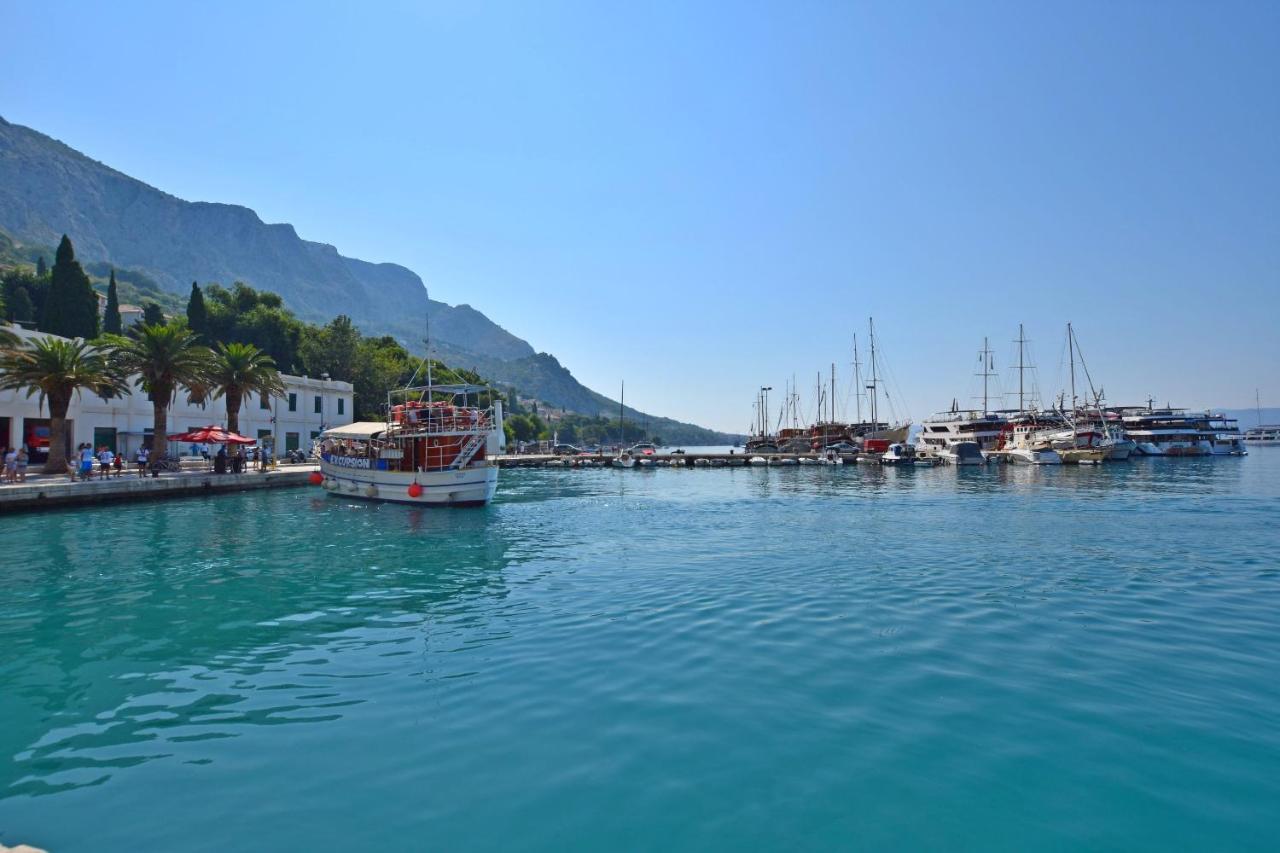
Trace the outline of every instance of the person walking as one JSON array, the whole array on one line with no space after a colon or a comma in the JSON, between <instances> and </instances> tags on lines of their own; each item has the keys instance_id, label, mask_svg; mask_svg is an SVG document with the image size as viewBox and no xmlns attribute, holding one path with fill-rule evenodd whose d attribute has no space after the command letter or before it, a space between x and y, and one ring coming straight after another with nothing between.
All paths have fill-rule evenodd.
<instances>
[{"instance_id":1,"label":"person walking","mask_svg":"<svg viewBox=\"0 0 1280 853\"><path fill-rule=\"evenodd\" d=\"M137 471L139 478L144 478L149 457L149 450L145 445L140 447L136 454L135 459L137 467Z\"/></svg>"},{"instance_id":2,"label":"person walking","mask_svg":"<svg viewBox=\"0 0 1280 853\"><path fill-rule=\"evenodd\" d=\"M18 449L16 457L16 473L18 482L25 482L30 458L30 454L25 444Z\"/></svg>"},{"instance_id":3,"label":"person walking","mask_svg":"<svg viewBox=\"0 0 1280 853\"><path fill-rule=\"evenodd\" d=\"M17 454L15 449L11 447L6 447L4 451L3 462L4 467L3 482L7 484L12 483L16 481L16 462Z\"/></svg>"}]
</instances>

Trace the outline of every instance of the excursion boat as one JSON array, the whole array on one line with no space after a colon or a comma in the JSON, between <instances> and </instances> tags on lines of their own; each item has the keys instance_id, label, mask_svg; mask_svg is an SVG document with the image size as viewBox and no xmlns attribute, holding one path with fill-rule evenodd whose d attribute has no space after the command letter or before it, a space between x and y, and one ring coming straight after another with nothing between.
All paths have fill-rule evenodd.
<instances>
[{"instance_id":1,"label":"excursion boat","mask_svg":"<svg viewBox=\"0 0 1280 853\"><path fill-rule=\"evenodd\" d=\"M475 384L430 385L400 389L389 394L387 421L359 422L321 432L321 458L318 482L333 495L399 503L445 506L483 506L492 499L497 487L498 468L490 459L503 451L502 404L494 400L489 406L480 405L481 396L493 400L489 388Z\"/></svg>"},{"instance_id":2,"label":"excursion boat","mask_svg":"<svg viewBox=\"0 0 1280 853\"><path fill-rule=\"evenodd\" d=\"M997 449L1004 431L1009 422L1005 413L993 412L961 411L954 403L951 410L924 421L916 441L918 448L941 455L951 445L961 442L977 443L981 452Z\"/></svg>"},{"instance_id":3,"label":"excursion boat","mask_svg":"<svg viewBox=\"0 0 1280 853\"><path fill-rule=\"evenodd\" d=\"M1247 454L1235 420L1206 412L1190 413L1183 409L1172 408L1154 409L1149 404L1147 408L1129 407L1116 410L1126 437L1135 442L1137 452L1144 455L1182 457L1186 456L1241 455Z\"/></svg>"},{"instance_id":4,"label":"excursion boat","mask_svg":"<svg viewBox=\"0 0 1280 853\"><path fill-rule=\"evenodd\" d=\"M949 411L924 420L916 440L916 446L921 450L941 457L950 446L958 442L976 442L983 453L999 449L1006 435L1009 423L1008 412L990 411L989 406L988 379L995 375L988 341L984 337L984 345L979 355L983 372L977 374L983 378L982 410L961 410L954 399Z\"/></svg>"}]
</instances>

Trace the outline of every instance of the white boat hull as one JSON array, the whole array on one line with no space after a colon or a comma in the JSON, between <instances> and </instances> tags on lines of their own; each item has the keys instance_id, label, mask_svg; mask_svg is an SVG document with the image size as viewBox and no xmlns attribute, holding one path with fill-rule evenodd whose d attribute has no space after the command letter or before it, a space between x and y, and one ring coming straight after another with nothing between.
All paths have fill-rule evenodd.
<instances>
[{"instance_id":1,"label":"white boat hull","mask_svg":"<svg viewBox=\"0 0 1280 853\"><path fill-rule=\"evenodd\" d=\"M1044 465L1062 464L1062 459L1058 452L1050 449L1036 450L1025 448L1015 448L1006 452L1006 458L1011 462L1023 464Z\"/></svg>"},{"instance_id":2,"label":"white boat hull","mask_svg":"<svg viewBox=\"0 0 1280 853\"><path fill-rule=\"evenodd\" d=\"M369 500L419 505L452 506L477 506L486 504L492 500L497 488L498 468L487 464L480 464L462 469L430 472L399 472L359 469L322 461L320 469L324 478L323 486L331 495ZM409 489L416 481L421 491L417 496L409 495Z\"/></svg>"}]
</instances>

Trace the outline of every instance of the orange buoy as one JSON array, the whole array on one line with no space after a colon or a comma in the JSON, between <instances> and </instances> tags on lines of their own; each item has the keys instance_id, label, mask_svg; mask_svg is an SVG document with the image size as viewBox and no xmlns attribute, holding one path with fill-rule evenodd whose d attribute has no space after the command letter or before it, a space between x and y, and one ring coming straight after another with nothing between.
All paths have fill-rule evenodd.
<instances>
[{"instance_id":1,"label":"orange buoy","mask_svg":"<svg viewBox=\"0 0 1280 853\"><path fill-rule=\"evenodd\" d=\"M415 482L409 486L407 491L409 496L415 498L419 497L422 492L422 486Z\"/></svg>"},{"instance_id":2,"label":"orange buoy","mask_svg":"<svg viewBox=\"0 0 1280 853\"><path fill-rule=\"evenodd\" d=\"M319 485L323 483L324 477L320 472L316 471L310 474L309 481L311 485Z\"/></svg>"}]
</instances>

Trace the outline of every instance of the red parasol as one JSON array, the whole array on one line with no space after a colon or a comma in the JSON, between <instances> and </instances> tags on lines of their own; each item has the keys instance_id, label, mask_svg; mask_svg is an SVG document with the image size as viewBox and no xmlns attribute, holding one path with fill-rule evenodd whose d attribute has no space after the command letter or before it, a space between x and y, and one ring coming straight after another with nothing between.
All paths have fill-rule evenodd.
<instances>
[{"instance_id":1,"label":"red parasol","mask_svg":"<svg viewBox=\"0 0 1280 853\"><path fill-rule=\"evenodd\" d=\"M194 429L183 433L167 435L170 441L220 444L254 444L256 440L239 434L230 432L223 428L215 425L210 425L203 428Z\"/></svg>"}]
</instances>

